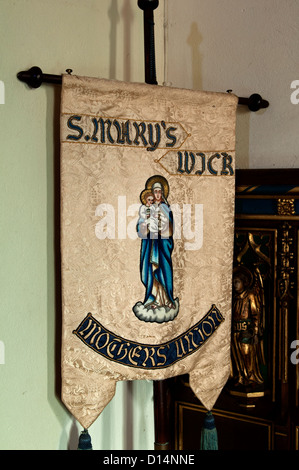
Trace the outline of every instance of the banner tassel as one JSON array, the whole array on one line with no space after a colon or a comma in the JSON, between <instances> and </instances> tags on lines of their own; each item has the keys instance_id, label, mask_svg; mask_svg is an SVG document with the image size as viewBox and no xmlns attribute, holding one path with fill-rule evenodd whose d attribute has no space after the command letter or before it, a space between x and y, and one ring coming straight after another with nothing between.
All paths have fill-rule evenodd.
<instances>
[{"instance_id":1,"label":"banner tassel","mask_svg":"<svg viewBox=\"0 0 299 470\"><path fill-rule=\"evenodd\" d=\"M91 437L90 436L87 429L84 429L81 433L79 439L78 447L77 450L93 450L92 447Z\"/></svg>"},{"instance_id":2,"label":"banner tassel","mask_svg":"<svg viewBox=\"0 0 299 470\"><path fill-rule=\"evenodd\" d=\"M203 427L201 433L201 438L200 449L203 450L218 450L218 441L217 430L215 425L215 421L213 415L211 411L207 411L204 421Z\"/></svg>"}]
</instances>

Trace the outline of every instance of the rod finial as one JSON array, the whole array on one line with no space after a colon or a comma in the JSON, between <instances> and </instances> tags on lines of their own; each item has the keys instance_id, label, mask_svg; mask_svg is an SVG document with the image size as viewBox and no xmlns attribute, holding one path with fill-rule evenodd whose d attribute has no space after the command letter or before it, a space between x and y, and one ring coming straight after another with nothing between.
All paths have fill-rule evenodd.
<instances>
[{"instance_id":1,"label":"rod finial","mask_svg":"<svg viewBox=\"0 0 299 470\"><path fill-rule=\"evenodd\" d=\"M21 81L27 83L30 87L35 88L39 88L41 85L43 81L43 75L42 71L39 67L35 66L33 66L27 71L22 71L17 74L17 78Z\"/></svg>"},{"instance_id":2,"label":"rod finial","mask_svg":"<svg viewBox=\"0 0 299 470\"><path fill-rule=\"evenodd\" d=\"M251 95L248 100L248 107L251 111L255 112L261 109L266 108L269 106L269 102L263 99L259 94L255 93Z\"/></svg>"},{"instance_id":3,"label":"rod finial","mask_svg":"<svg viewBox=\"0 0 299 470\"><path fill-rule=\"evenodd\" d=\"M159 0L138 0L138 7L143 10L152 10L156 9L159 5Z\"/></svg>"}]
</instances>

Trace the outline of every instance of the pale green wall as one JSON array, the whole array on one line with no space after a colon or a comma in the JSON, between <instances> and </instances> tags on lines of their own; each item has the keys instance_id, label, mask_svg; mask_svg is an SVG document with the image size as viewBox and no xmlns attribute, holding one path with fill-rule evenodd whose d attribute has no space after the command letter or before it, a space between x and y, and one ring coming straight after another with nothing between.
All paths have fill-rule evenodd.
<instances>
[{"instance_id":1,"label":"pale green wall","mask_svg":"<svg viewBox=\"0 0 299 470\"><path fill-rule=\"evenodd\" d=\"M299 79L298 60L299 28L298 29L299 4L298 0L184 0L165 0L168 25L168 35L166 61L167 65L166 81L177 87L223 92L231 88L237 96L248 97L253 93L258 93L271 104L268 108L255 113L249 112L247 107L239 106L237 114L236 153L236 163L238 168L299 168L299 135L298 131L299 113L299 105L292 104L290 97L292 92L291 83Z\"/></svg>"},{"instance_id":2,"label":"pale green wall","mask_svg":"<svg viewBox=\"0 0 299 470\"><path fill-rule=\"evenodd\" d=\"M55 393L55 361L55 348L59 347L59 336L56 332L56 292L54 247L55 237L54 173L59 159L59 107L60 87L45 85L34 91L16 79L17 72L38 64L45 73L60 74L71 67L75 74L144 82L143 61L143 14L134 0L0 0L0 80L5 84L5 104L0 104L0 119L1 249L1 308L0 341L5 350L5 358L0 357L0 449L74 449L77 444L78 427L73 421ZM118 383L116 396L91 428L94 449L152 449L154 444L152 382ZM163 6L154 14L157 26L156 48L162 52L157 55L157 74L163 69Z\"/></svg>"}]
</instances>

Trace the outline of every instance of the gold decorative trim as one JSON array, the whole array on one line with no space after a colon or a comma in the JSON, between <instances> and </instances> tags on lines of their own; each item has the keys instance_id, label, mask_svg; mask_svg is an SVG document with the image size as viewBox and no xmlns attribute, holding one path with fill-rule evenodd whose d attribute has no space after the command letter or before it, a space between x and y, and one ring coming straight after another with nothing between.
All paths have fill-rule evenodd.
<instances>
[{"instance_id":1,"label":"gold decorative trim","mask_svg":"<svg viewBox=\"0 0 299 470\"><path fill-rule=\"evenodd\" d=\"M299 215L289 216L285 216L273 214L274 215L264 214L255 215L247 214L236 214L235 217L237 219L245 219L264 220L290 220L288 219L295 220L299 220Z\"/></svg>"},{"instance_id":2,"label":"gold decorative trim","mask_svg":"<svg viewBox=\"0 0 299 470\"><path fill-rule=\"evenodd\" d=\"M293 216L295 213L294 199L286 198L279 198L277 202L277 209L278 215L283 216Z\"/></svg>"},{"instance_id":3,"label":"gold decorative trim","mask_svg":"<svg viewBox=\"0 0 299 470\"><path fill-rule=\"evenodd\" d=\"M265 391L257 392L245 393L233 391L230 391L230 393L231 395L244 397L251 398L255 398L264 396L266 393Z\"/></svg>"},{"instance_id":4,"label":"gold decorative trim","mask_svg":"<svg viewBox=\"0 0 299 470\"><path fill-rule=\"evenodd\" d=\"M298 195L296 194L297 195L292 194L292 197L288 197L288 195L284 194L250 194L248 193L244 194L240 193L240 195L236 189L236 198L239 199L269 199L273 200L274 198L285 199L294 199L292 200L298 199Z\"/></svg>"},{"instance_id":5,"label":"gold decorative trim","mask_svg":"<svg viewBox=\"0 0 299 470\"><path fill-rule=\"evenodd\" d=\"M299 229L297 229L297 308L299 308ZM299 405L299 366L297 363L296 365L296 377L295 404L297 408ZM296 332L296 338L299 338L299 315L297 311ZM298 432L299 428L296 428ZM298 438L297 440L297 445L298 443ZM299 450L298 447L297 450Z\"/></svg>"},{"instance_id":6,"label":"gold decorative trim","mask_svg":"<svg viewBox=\"0 0 299 470\"><path fill-rule=\"evenodd\" d=\"M281 228L281 241L279 249L279 275L277 287L279 302L279 311L280 333L279 349L281 361L280 368L280 378L284 384L288 382L288 358L289 354L288 333L289 328L288 324L289 316L289 304L293 296L291 291L293 290L294 284L292 280L292 275L294 268L292 265L292 259L294 258L293 247L293 237L291 233L292 227L288 222L285 222Z\"/></svg>"}]
</instances>

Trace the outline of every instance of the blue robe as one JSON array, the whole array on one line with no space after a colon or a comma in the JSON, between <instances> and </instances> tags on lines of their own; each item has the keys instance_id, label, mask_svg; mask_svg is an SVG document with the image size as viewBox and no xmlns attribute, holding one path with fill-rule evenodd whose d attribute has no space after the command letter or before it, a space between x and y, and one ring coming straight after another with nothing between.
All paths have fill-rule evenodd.
<instances>
[{"instance_id":1,"label":"blue robe","mask_svg":"<svg viewBox=\"0 0 299 470\"><path fill-rule=\"evenodd\" d=\"M173 249L173 237L164 238L158 233L155 238L150 238L154 236L150 232L143 238L141 234L140 225L145 220L140 218L137 224L137 230L138 234L142 239L141 243L140 264L140 273L142 282L146 289L144 304L146 305L156 300L152 293L154 278L162 285L171 303L174 303L173 294L173 280L172 261L171 257ZM159 207L168 218L169 222L169 228L172 234L173 232L173 215L168 205L161 203Z\"/></svg>"}]
</instances>

